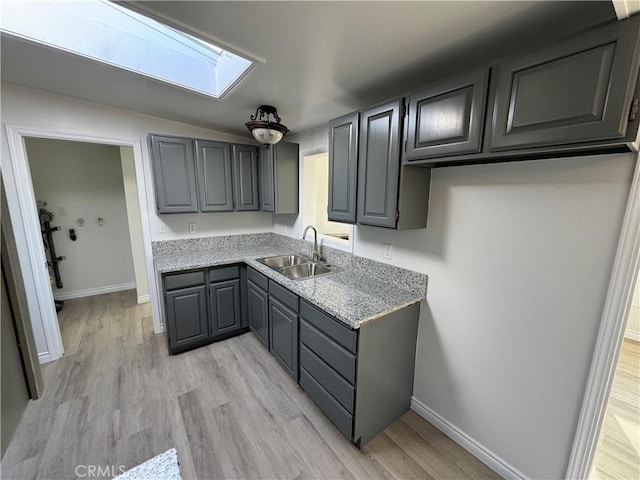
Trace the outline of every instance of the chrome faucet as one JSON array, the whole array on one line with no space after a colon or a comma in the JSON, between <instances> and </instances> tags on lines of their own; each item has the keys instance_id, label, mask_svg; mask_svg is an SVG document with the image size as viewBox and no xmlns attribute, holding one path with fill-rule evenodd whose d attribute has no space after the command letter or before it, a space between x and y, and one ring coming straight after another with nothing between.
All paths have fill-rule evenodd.
<instances>
[{"instance_id":1,"label":"chrome faucet","mask_svg":"<svg viewBox=\"0 0 640 480\"><path fill-rule=\"evenodd\" d=\"M318 248L317 237L317 232L316 228L312 225L308 225L305 229L302 236L303 241L306 237L306 234L309 229L312 229L314 233L314 240L313 257L313 261L316 262L320 261L321 262L325 261L325 258L320 255L320 252Z\"/></svg>"}]
</instances>

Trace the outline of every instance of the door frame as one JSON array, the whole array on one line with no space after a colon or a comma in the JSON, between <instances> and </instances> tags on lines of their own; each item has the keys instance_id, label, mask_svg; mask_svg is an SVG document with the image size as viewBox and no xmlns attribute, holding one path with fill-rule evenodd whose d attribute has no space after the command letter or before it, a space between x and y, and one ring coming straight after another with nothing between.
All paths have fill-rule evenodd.
<instances>
[{"instance_id":1,"label":"door frame","mask_svg":"<svg viewBox=\"0 0 640 480\"><path fill-rule=\"evenodd\" d=\"M593 357L588 377L573 445L565 478L570 479L585 479L589 476L603 423L609 397L622 344L626 322L630 309L640 261L640 154L636 153L634 172L616 253Z\"/></svg>"},{"instance_id":2,"label":"door frame","mask_svg":"<svg viewBox=\"0 0 640 480\"><path fill-rule=\"evenodd\" d=\"M45 363L60 358L64 351L52 291L50 287L48 267L44 269L41 266L46 264L38 213L24 139L26 137L33 137L131 147L133 148L135 169L144 245L145 257L155 334L162 332L159 307L157 295L151 292L157 292L151 243L151 222L148 211L142 144L142 140L95 136L62 129L45 129L12 125L5 125L10 160L3 165L3 172L8 209L14 222L14 231L20 267L24 274L32 277L35 288L26 288L26 295L31 319L41 319L48 351L39 353L40 362Z\"/></svg>"}]
</instances>

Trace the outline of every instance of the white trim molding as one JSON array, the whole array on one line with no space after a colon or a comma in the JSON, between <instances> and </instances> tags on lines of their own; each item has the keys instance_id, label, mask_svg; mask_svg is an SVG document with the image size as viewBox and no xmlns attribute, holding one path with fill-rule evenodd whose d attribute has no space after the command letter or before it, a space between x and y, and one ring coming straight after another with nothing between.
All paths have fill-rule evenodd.
<instances>
[{"instance_id":1,"label":"white trim molding","mask_svg":"<svg viewBox=\"0 0 640 480\"><path fill-rule=\"evenodd\" d=\"M24 242L17 242L18 258L24 274L31 278L34 288L26 288L27 301L33 322L42 322L48 352L39 352L41 361L55 361L63 355L63 348L52 291L50 287L49 278L42 241L38 214L24 142L24 137L34 137L133 147L134 159L148 281L150 293L157 291L151 244L151 223L148 212L147 191L145 181L150 172L145 172L143 157L143 148L144 140L134 139L107 138L87 133L54 128L48 129L10 125L6 124L5 128L10 160L2 165L9 211L14 222L14 234ZM159 299L151 296L153 324L155 333L162 332Z\"/></svg>"},{"instance_id":2,"label":"white trim molding","mask_svg":"<svg viewBox=\"0 0 640 480\"><path fill-rule=\"evenodd\" d=\"M640 12L640 0L612 0L615 12L618 20L622 20L629 17L635 13Z\"/></svg>"},{"instance_id":3,"label":"white trim molding","mask_svg":"<svg viewBox=\"0 0 640 480\"><path fill-rule=\"evenodd\" d=\"M129 283L126 283L94 288L54 294L54 300L64 300L87 297L92 296L122 291L131 290L136 288L136 282Z\"/></svg>"},{"instance_id":4,"label":"white trim molding","mask_svg":"<svg viewBox=\"0 0 640 480\"><path fill-rule=\"evenodd\" d=\"M137 296L137 302L138 304L142 304L150 302L150 294L146 294L146 295Z\"/></svg>"},{"instance_id":5,"label":"white trim molding","mask_svg":"<svg viewBox=\"0 0 640 480\"><path fill-rule=\"evenodd\" d=\"M528 478L524 474L486 447L478 442L466 433L432 410L419 400L412 396L411 409L449 437L474 456L505 479L514 480L522 480Z\"/></svg>"},{"instance_id":6,"label":"white trim molding","mask_svg":"<svg viewBox=\"0 0 640 480\"><path fill-rule=\"evenodd\" d=\"M617 250L593 357L584 396L566 476L567 479L585 479L589 476L606 410L608 400L622 343L627 318L631 307L633 292L638 273L640 253L640 155L636 155L636 164Z\"/></svg>"},{"instance_id":7,"label":"white trim molding","mask_svg":"<svg viewBox=\"0 0 640 480\"><path fill-rule=\"evenodd\" d=\"M639 331L631 330L627 329L625 332L625 338L638 342L640 342L640 333Z\"/></svg>"}]
</instances>

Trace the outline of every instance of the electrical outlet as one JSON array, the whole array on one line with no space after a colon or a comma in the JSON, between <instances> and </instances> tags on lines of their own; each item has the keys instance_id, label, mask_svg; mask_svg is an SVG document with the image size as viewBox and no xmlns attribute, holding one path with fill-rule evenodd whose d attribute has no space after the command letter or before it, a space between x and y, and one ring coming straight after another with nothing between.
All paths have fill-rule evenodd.
<instances>
[{"instance_id":1,"label":"electrical outlet","mask_svg":"<svg viewBox=\"0 0 640 480\"><path fill-rule=\"evenodd\" d=\"M392 251L393 247L392 244L385 244L387 243L383 244L383 258L388 259L392 259Z\"/></svg>"},{"instance_id":2,"label":"electrical outlet","mask_svg":"<svg viewBox=\"0 0 640 480\"><path fill-rule=\"evenodd\" d=\"M58 210L58 215L61 216L66 216L66 212L64 208L63 207L59 207Z\"/></svg>"},{"instance_id":3,"label":"electrical outlet","mask_svg":"<svg viewBox=\"0 0 640 480\"><path fill-rule=\"evenodd\" d=\"M195 234L196 232L196 224L194 223L189 223L188 226L190 235L191 234Z\"/></svg>"},{"instance_id":4,"label":"electrical outlet","mask_svg":"<svg viewBox=\"0 0 640 480\"><path fill-rule=\"evenodd\" d=\"M166 233L166 227L164 223L160 223L158 229L159 233Z\"/></svg>"}]
</instances>

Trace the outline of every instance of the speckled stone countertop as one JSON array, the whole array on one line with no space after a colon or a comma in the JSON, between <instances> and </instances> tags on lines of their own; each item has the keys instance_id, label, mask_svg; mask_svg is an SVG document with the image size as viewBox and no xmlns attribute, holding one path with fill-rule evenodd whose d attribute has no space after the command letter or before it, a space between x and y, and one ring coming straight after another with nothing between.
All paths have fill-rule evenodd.
<instances>
[{"instance_id":1,"label":"speckled stone countertop","mask_svg":"<svg viewBox=\"0 0 640 480\"><path fill-rule=\"evenodd\" d=\"M326 276L301 280L293 280L257 261L258 258L295 253L309 254L306 242L287 239L275 234L262 234L255 242L247 241L246 236L236 236L235 240L220 241L207 245L200 242L189 245L182 243L178 249L154 244L156 272L160 274L237 263L245 263L356 330L365 323L425 299L426 291L426 275L413 272L327 248L323 249L329 262L347 270ZM189 247L198 248L192 251Z\"/></svg>"}]
</instances>

